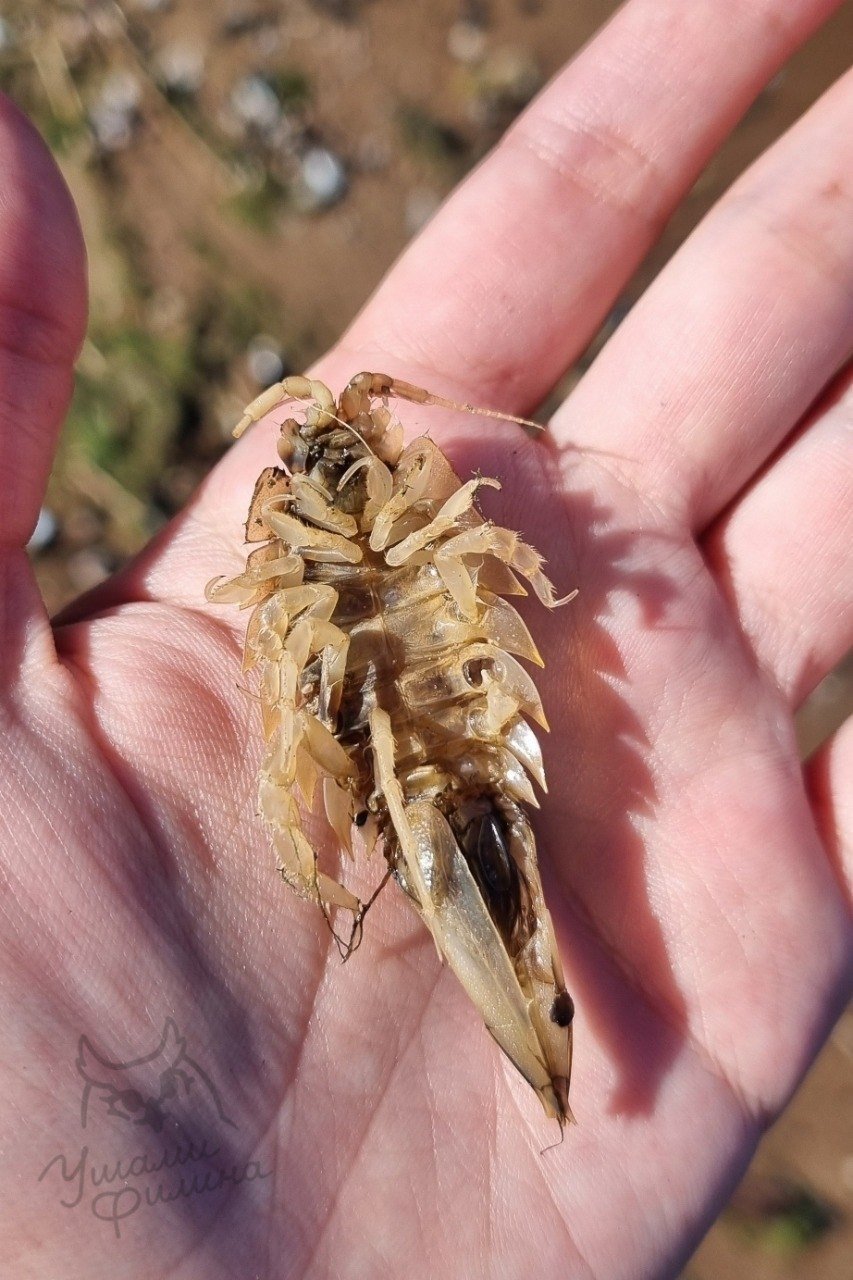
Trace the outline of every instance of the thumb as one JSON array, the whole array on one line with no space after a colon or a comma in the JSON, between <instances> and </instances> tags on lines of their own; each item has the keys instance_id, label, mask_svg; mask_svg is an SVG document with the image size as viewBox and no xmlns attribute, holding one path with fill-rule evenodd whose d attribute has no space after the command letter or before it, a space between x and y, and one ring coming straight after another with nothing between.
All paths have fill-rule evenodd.
<instances>
[{"instance_id":1,"label":"thumb","mask_svg":"<svg viewBox=\"0 0 853 1280\"><path fill-rule=\"evenodd\" d=\"M0 94L0 474L4 496L0 505L0 546L4 560L25 544L34 527L49 473L58 431L67 409L73 386L73 366L86 327L86 263L81 231L72 199L50 154L36 131L10 102Z\"/></svg>"}]
</instances>

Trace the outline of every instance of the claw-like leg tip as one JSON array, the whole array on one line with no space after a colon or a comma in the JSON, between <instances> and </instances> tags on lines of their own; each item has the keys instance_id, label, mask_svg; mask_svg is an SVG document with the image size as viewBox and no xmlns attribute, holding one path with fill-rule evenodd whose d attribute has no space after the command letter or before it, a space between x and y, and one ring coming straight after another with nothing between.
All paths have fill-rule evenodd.
<instances>
[{"instance_id":1,"label":"claw-like leg tip","mask_svg":"<svg viewBox=\"0 0 853 1280\"><path fill-rule=\"evenodd\" d=\"M555 600L551 607L554 608L560 607L570 602L575 598L576 598L579 592L577 588L563 597Z\"/></svg>"}]
</instances>

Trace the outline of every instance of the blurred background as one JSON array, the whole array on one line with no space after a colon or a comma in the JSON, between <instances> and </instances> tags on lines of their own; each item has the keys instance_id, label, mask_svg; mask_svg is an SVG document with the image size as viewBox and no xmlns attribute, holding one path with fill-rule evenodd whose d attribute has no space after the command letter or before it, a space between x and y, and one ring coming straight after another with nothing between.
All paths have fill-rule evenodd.
<instances>
[{"instance_id":1,"label":"blurred background","mask_svg":"<svg viewBox=\"0 0 853 1280\"><path fill-rule=\"evenodd\" d=\"M375 0L4 0L0 18L0 86L31 115L54 151L78 204L89 249L92 312L72 409L30 552L51 612L122 564L180 506L227 446L244 403L283 374L302 371L336 338L403 247L536 92L617 8L610 0L431 0L430 5ZM763 1142L748 1175L684 1274L691 1280L851 1279L853 1269L853 1012L848 1012L788 1111ZM853 42L853 2L771 83L692 191L590 349L558 390L564 395L636 297L733 177L791 123L849 65ZM853 705L853 663L848 663L819 689L800 718L803 753L811 751Z\"/></svg>"}]
</instances>

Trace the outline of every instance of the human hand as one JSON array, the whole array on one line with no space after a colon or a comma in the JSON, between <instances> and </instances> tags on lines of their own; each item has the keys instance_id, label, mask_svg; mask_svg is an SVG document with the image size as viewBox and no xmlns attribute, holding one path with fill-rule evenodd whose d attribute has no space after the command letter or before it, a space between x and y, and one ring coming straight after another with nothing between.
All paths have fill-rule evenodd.
<instances>
[{"instance_id":1,"label":"human hand","mask_svg":"<svg viewBox=\"0 0 853 1280\"><path fill-rule=\"evenodd\" d=\"M669 1276L706 1228L833 1023L848 977L850 816L840 788L853 754L848 724L802 774L791 713L850 643L849 375L836 376L851 353L853 82L848 76L741 179L631 312L539 441L480 420L399 408L412 433L429 428L463 475L478 466L505 484L488 511L543 550L559 590L579 587L578 600L554 616L527 613L547 663L540 685L553 730L543 746L551 790L535 823L546 890L577 1011L572 1106L579 1121L557 1149L534 1096L498 1051L402 896L387 890L371 912L362 948L343 970L321 917L282 888L251 803L260 736L236 679L240 621L203 603L205 581L240 564L238 536L254 478L275 457L272 423L255 428L216 469L185 512L126 570L49 627L23 549L38 509L84 323L83 253L69 201L43 148L11 107L0 114L0 385L6 495L2 517L3 793L3 995L4 1272L20 1276L235 1277L433 1275ZM316 374L338 389L358 369L383 369L440 393L513 412L530 412L587 343L674 206L759 88L834 5L830 0L776 0L721 7L633 0L539 99L414 244ZM138 1098L80 1128L73 1058L82 1032L102 1056L125 1060L154 1050L166 1018L173 1018L222 1105L199 1085L161 1099L168 1127L139 1123ZM173 1123L220 1151L179 1171L255 1164L259 1175L128 1212L134 1190L175 1182L139 1169L78 1191L73 1173L84 1143L92 1166L174 1147Z\"/></svg>"}]
</instances>

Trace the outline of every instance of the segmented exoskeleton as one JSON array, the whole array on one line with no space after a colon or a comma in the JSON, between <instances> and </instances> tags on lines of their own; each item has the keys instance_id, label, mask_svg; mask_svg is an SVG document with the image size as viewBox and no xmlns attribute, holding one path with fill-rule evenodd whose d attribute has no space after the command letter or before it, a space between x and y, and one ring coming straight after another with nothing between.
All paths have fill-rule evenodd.
<instances>
[{"instance_id":1,"label":"segmented exoskeleton","mask_svg":"<svg viewBox=\"0 0 853 1280\"><path fill-rule=\"evenodd\" d=\"M257 544L240 576L208 584L208 599L253 607L246 634L244 669L259 668L262 723L267 746L260 777L259 812L271 834L282 876L297 893L323 906L353 913L345 955L357 944L368 905L318 867L316 854L303 832L297 795L310 807L320 780L329 826L350 855L353 822L381 837L387 871L405 891L497 1041L562 1126L567 1120L573 1006L565 985L525 807L536 803L530 777L545 788L541 754L528 718L548 728L536 686L514 655L540 665L542 660L521 618L505 597L524 593L519 574L549 609L560 604L535 552L511 531L484 520L474 504L477 488L499 484L479 477L462 484L439 448L425 435L404 447L401 428L388 409L388 397L471 410L384 375L363 373L353 378L337 400L323 383L295 376L275 385L248 407L235 436L286 398L309 401L304 420L286 419L277 444L283 467L266 468L257 482L246 526L247 542Z\"/></svg>"}]
</instances>

